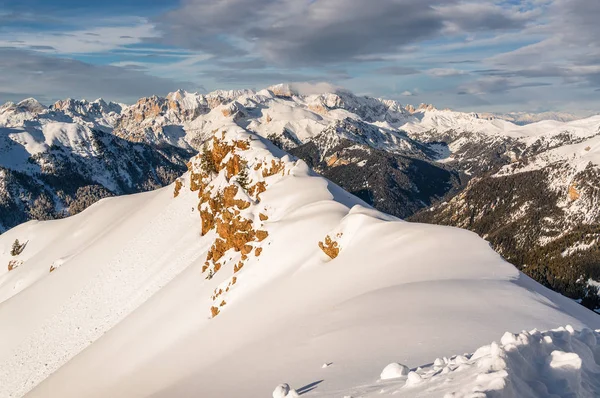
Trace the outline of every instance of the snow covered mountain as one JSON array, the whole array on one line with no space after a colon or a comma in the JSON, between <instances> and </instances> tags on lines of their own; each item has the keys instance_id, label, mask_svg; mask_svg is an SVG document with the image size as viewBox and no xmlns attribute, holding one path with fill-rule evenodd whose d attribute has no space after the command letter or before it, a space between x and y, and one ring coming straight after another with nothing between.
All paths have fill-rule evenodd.
<instances>
[{"instance_id":1,"label":"snow covered mountain","mask_svg":"<svg viewBox=\"0 0 600 398\"><path fill-rule=\"evenodd\" d=\"M122 107L115 104L107 104L101 100L93 102L67 100L47 109L35 100L27 100L16 104L6 104L0 110L0 233L29 219L51 219L75 214L103 197L130 193L154 189L170 183L185 170L185 164L193 153L177 147L155 147L144 144L137 144L118 138L110 133L110 125Z\"/></svg>"},{"instance_id":2,"label":"snow covered mountain","mask_svg":"<svg viewBox=\"0 0 600 398\"><path fill-rule=\"evenodd\" d=\"M217 132L232 124L271 141L280 148L301 159L319 173L376 208L396 216L469 228L489 240L495 249L539 281L592 307L596 305L588 299L595 297L586 282L600 278L596 226L600 221L596 204L598 200L594 139L598 134L598 117L567 122L549 120L520 126L498 116L436 109L433 105L405 106L395 101L359 96L344 90L311 94L293 85L281 84L260 91L236 90L200 94L177 91L166 96L142 98L132 106L102 101L66 100L47 108L32 99L0 107L0 123L6 143L13 145L19 135L10 130L33 131L37 150L26 149L14 164L8 165L0 156L2 196L4 219L0 219L0 231L28 219L46 219L77 212L106 195L137 192L170 183L182 170L188 158L202 149L202 145ZM63 151L52 145L53 130L71 129L80 137L62 145ZM98 157L94 142L110 140L109 159ZM68 190L55 183L66 180L81 181ZM76 170L76 176L65 177L64 170ZM133 147L144 148L141 160ZM499 220L514 226L500 229ZM545 260L545 253L552 253L552 264ZM53 163L69 158L68 166ZM82 155L77 142L87 148ZM50 180L42 178L51 172Z\"/></svg>"},{"instance_id":3,"label":"snow covered mountain","mask_svg":"<svg viewBox=\"0 0 600 398\"><path fill-rule=\"evenodd\" d=\"M600 307L597 288L587 282L600 280L600 159L600 116L566 123L541 122L505 133L515 139L510 144L512 161L488 175L481 175L471 180L467 187L455 197L415 216L414 220L457 226L475 231L491 242L495 250L542 283L575 299L582 299L591 309Z\"/></svg>"},{"instance_id":4,"label":"snow covered mountain","mask_svg":"<svg viewBox=\"0 0 600 398\"><path fill-rule=\"evenodd\" d=\"M21 156L0 159L4 172L1 182L4 186L3 213L10 213L11 219L0 220L0 232L28 219L48 219L74 212L69 208L72 201L87 205L107 195L135 192L171 182L175 175L169 171L165 177L164 168L180 170L182 166L216 130L232 122L277 142L282 148L289 149L307 144L318 136L322 144L325 136L335 137L328 145L337 144L338 137L344 139L344 147L361 146L364 150L334 164L329 161L343 147L326 148L321 145L319 162L324 162L322 170L335 168L330 178L340 174L340 183L370 202L390 203L396 215L407 216L440 198L458 185L458 178L451 171L430 161L436 153L427 146L413 140L396 128L378 123L398 123L403 118L411 118L411 114L396 102L356 96L348 92L301 96L289 86L280 85L258 92L246 90L218 91L204 95L178 91L163 97L142 98L132 106L105 102L102 98L92 102L70 99L59 101L48 108L31 98L18 104L8 103L0 108L0 127L5 150L21 151ZM114 142L108 147L132 147L130 143L143 145L148 154L140 161L132 150L114 151L116 161L101 159L92 166L86 159L99 160L98 153L93 147L99 141L97 135ZM369 182L367 175L346 184L342 165L358 168L366 163L383 165L380 170L385 179ZM73 138L58 146L53 144L55 131L68 131ZM53 185L59 180L80 180L65 196L63 187ZM35 148L19 149L21 133L27 135ZM141 167L153 182L130 182L141 178L134 171ZM436 176L436 182L417 183L425 175ZM86 198L79 201L78 188L86 188ZM66 170L75 176L56 175L55 169ZM52 166L35 165L42 156ZM117 171L111 163L121 163ZM22 171L27 175L25 183L21 177ZM72 144L89 147L82 150ZM53 152L59 149L60 160ZM296 154L307 152L302 147ZM43 180L49 174L52 181ZM86 206L76 205L79 210Z\"/></svg>"},{"instance_id":5,"label":"snow covered mountain","mask_svg":"<svg viewBox=\"0 0 600 398\"><path fill-rule=\"evenodd\" d=\"M599 333L587 328L600 328L600 316L536 283L506 262L474 233L453 228L404 222L380 212L311 171L304 161L291 158L275 145L231 121L213 134L200 154L189 163L189 171L170 186L150 192L101 200L74 217L48 222L30 221L0 235L0 263L8 264L0 272L0 396L13 397L143 397L203 396L212 397L312 396L316 397L365 396L461 396L484 395L534 397L542 393L564 396L595 396L600 392ZM569 324L573 326L546 332L519 330L548 329ZM507 330L515 332L494 343Z\"/></svg>"}]
</instances>

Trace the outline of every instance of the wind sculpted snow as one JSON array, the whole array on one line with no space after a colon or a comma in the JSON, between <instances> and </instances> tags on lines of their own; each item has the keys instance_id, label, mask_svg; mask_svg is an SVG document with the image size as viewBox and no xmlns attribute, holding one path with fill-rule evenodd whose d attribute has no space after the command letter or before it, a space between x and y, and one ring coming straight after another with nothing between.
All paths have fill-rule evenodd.
<instances>
[{"instance_id":1,"label":"wind sculpted snow","mask_svg":"<svg viewBox=\"0 0 600 398\"><path fill-rule=\"evenodd\" d=\"M78 215L63 220L25 223L0 236L0 265L17 258L23 262L15 269L0 268L0 396L15 397L148 397L198 396L207 397L268 396L282 382L309 396L328 396L358 385L371 385L387 364L398 361L412 368L426 364L433 358L473 351L509 330L548 329L568 324L578 328L600 328L600 318L585 308L528 280L470 231L404 222L375 210L327 180L315 175L302 160L296 160L266 141L232 123L218 130L209 148L217 165L199 180L203 154L190 163L190 171L180 178L177 196L174 185L152 192L102 200ZM231 205L220 204L212 214L222 221L229 217L242 217L233 233L248 237L249 229L267 231L264 239L232 244L215 260L214 253L229 225L209 224L206 231L201 213L223 198L228 186L237 186ZM318 246L328 236L337 243L339 253L333 259ZM15 239L29 243L17 257L9 254ZM247 167L248 184L239 184L240 167ZM214 156L215 144L229 148L224 156ZM266 188L258 195L248 190L261 181ZM211 309L218 305L217 316Z\"/></svg>"}]
</instances>

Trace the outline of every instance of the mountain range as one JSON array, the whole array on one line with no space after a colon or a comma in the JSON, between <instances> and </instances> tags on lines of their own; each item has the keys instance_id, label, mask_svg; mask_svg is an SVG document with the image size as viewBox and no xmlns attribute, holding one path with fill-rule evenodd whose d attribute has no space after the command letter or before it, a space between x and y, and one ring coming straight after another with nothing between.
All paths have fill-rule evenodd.
<instances>
[{"instance_id":1,"label":"mountain range","mask_svg":"<svg viewBox=\"0 0 600 398\"><path fill-rule=\"evenodd\" d=\"M439 110L425 103L415 107L390 100L359 96L343 90L309 95L301 94L293 85L278 85L259 91L235 90L198 94L179 91L160 97L142 98L134 105L67 99L47 107L32 99L0 106L0 232L30 219L47 220L76 214L101 198L150 190L172 183L186 168L186 164L220 129L232 124L268 140L297 158L303 159L311 168L380 211L408 220L456 226L476 232L509 261L541 283L592 308L600 308L595 281L600 280L600 221L599 202L600 116L576 120L566 114L541 114L555 119L521 125L524 120L537 120L534 114L518 119L497 115Z\"/></svg>"}]
</instances>

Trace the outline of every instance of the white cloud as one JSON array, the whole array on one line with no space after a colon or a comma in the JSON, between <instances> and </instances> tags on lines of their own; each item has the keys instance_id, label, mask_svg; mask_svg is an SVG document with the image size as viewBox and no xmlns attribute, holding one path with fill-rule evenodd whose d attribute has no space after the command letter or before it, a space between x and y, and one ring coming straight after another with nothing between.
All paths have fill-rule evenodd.
<instances>
[{"instance_id":1,"label":"white cloud","mask_svg":"<svg viewBox=\"0 0 600 398\"><path fill-rule=\"evenodd\" d=\"M457 69L451 68L432 68L427 71L428 74L432 76L439 77L448 77L462 75L466 73L465 71Z\"/></svg>"},{"instance_id":2,"label":"white cloud","mask_svg":"<svg viewBox=\"0 0 600 398\"><path fill-rule=\"evenodd\" d=\"M107 21L96 21L98 25L105 24L113 26L98 26L87 29L68 31L58 33L41 31L36 32L8 30L4 31L0 40L0 46L32 49L45 49L45 51L66 54L91 53L104 52L130 45L139 43L148 38L156 37L157 33L152 24L143 19L133 18Z\"/></svg>"}]
</instances>

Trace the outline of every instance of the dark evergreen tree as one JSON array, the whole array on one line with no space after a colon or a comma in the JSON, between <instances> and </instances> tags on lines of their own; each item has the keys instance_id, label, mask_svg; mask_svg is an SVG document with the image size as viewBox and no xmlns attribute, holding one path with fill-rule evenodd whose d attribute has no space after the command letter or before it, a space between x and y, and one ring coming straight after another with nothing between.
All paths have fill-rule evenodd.
<instances>
[{"instance_id":1,"label":"dark evergreen tree","mask_svg":"<svg viewBox=\"0 0 600 398\"><path fill-rule=\"evenodd\" d=\"M246 162L241 162L240 168L240 172L238 174L236 178L237 183L243 188L241 189L247 190L249 183L250 183L249 178L247 164Z\"/></svg>"},{"instance_id":2,"label":"dark evergreen tree","mask_svg":"<svg viewBox=\"0 0 600 398\"><path fill-rule=\"evenodd\" d=\"M207 144L206 143L203 147L201 161L201 168L203 172L209 175L214 174L212 173L217 173L216 167L214 161L211 150L209 149Z\"/></svg>"},{"instance_id":3,"label":"dark evergreen tree","mask_svg":"<svg viewBox=\"0 0 600 398\"><path fill-rule=\"evenodd\" d=\"M25 245L20 244L19 240L17 238L12 245L11 254L12 256L16 256L22 253L23 250Z\"/></svg>"}]
</instances>

